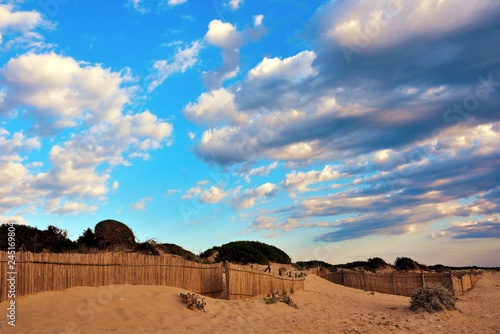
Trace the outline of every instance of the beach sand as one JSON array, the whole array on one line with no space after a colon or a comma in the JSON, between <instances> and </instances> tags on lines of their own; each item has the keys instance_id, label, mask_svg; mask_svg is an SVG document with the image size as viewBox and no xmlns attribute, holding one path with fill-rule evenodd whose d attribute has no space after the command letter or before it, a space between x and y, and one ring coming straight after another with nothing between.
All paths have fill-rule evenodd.
<instances>
[{"instance_id":1,"label":"beach sand","mask_svg":"<svg viewBox=\"0 0 500 334\"><path fill-rule=\"evenodd\" d=\"M363 291L336 285L313 275L308 275L306 279L306 291L298 291L291 295L299 310L282 303L266 305L261 297L235 301L207 298L206 313L188 310L179 298L179 293L187 291L178 288L159 286L141 286L119 285L94 288L90 287L77 287L58 292L48 292L16 299L16 328L5 324L0 333L214 333L427 333L500 333L500 274L485 273L475 288L459 298L457 305L458 310L431 314L424 313L416 314L409 310L409 298ZM5 321L6 302L0 304L0 319Z\"/></svg>"}]
</instances>

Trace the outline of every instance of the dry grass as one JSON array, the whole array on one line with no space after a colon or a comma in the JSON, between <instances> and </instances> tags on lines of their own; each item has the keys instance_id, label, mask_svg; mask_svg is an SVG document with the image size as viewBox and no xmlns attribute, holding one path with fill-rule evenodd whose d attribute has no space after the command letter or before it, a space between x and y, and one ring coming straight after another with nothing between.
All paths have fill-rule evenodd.
<instances>
[{"instance_id":1,"label":"dry grass","mask_svg":"<svg viewBox=\"0 0 500 334\"><path fill-rule=\"evenodd\" d=\"M440 285L424 285L416 290L413 294L410 301L410 309L416 312L420 312L423 311L431 313L444 310L444 309L451 310L455 310L455 302L456 298L449 290Z\"/></svg>"}]
</instances>

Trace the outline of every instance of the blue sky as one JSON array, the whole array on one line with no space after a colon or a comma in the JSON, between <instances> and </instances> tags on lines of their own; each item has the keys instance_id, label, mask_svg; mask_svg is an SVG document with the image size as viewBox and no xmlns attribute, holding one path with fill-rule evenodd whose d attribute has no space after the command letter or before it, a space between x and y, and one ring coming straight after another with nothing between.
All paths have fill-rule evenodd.
<instances>
[{"instance_id":1,"label":"blue sky","mask_svg":"<svg viewBox=\"0 0 500 334\"><path fill-rule=\"evenodd\" d=\"M81 1L73 0L9 1L0 1L0 219L45 228L51 224L68 231L73 239L102 219L116 219L130 226L140 240L155 238L160 242L176 243L196 253L233 240L257 240L281 247L296 260L316 259L338 263L378 256L393 262L396 256L409 256L422 263L457 265L500 265L500 114L498 110L500 93L500 3L493 1L424 0L334 1L165 0Z\"/></svg>"}]
</instances>

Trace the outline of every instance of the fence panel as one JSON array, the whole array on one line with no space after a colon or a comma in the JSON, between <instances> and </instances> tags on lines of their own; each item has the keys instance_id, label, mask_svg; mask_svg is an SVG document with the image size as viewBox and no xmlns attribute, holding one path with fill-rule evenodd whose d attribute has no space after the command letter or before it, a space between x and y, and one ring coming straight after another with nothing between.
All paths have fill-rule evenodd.
<instances>
[{"instance_id":1,"label":"fence panel","mask_svg":"<svg viewBox=\"0 0 500 334\"><path fill-rule=\"evenodd\" d=\"M411 296L415 290L425 284L439 284L450 290L456 295L460 295L473 287L479 278L479 275L467 274L458 278L449 273L422 273L404 272L385 274L376 274L368 272L356 272L345 270L330 272L323 271L318 269L317 272L319 277L326 279L332 282L354 288L383 293L400 295L405 296Z\"/></svg>"},{"instance_id":2,"label":"fence panel","mask_svg":"<svg viewBox=\"0 0 500 334\"><path fill-rule=\"evenodd\" d=\"M393 276L392 274L383 274L365 273L366 290L373 291L381 293L392 294L394 293Z\"/></svg>"},{"instance_id":3,"label":"fence panel","mask_svg":"<svg viewBox=\"0 0 500 334\"><path fill-rule=\"evenodd\" d=\"M304 290L304 278L293 278L278 276L260 271L250 269L247 267L230 263L226 263L226 275L228 294L228 298L232 300L247 298L260 295L264 295L272 291L285 291L289 292L293 287L293 291Z\"/></svg>"},{"instance_id":4,"label":"fence panel","mask_svg":"<svg viewBox=\"0 0 500 334\"><path fill-rule=\"evenodd\" d=\"M358 289L365 289L365 284L363 276L363 274L358 272L344 271L343 273L343 277L344 285L350 287Z\"/></svg>"},{"instance_id":5,"label":"fence panel","mask_svg":"<svg viewBox=\"0 0 500 334\"><path fill-rule=\"evenodd\" d=\"M472 288L472 284L471 275L464 275L461 277L462 287L462 292L464 293L471 289Z\"/></svg>"},{"instance_id":6,"label":"fence panel","mask_svg":"<svg viewBox=\"0 0 500 334\"><path fill-rule=\"evenodd\" d=\"M164 285L178 287L208 296L216 296L223 291L222 272L222 264L207 265L193 262L180 258L168 255L154 256L132 253L73 254L62 254L17 252L16 257L16 297L49 291L58 291L77 286L99 286L117 284L150 285ZM8 264L7 252L0 252L0 279L6 280ZM0 302L7 300L7 289L3 283L0 290Z\"/></svg>"}]
</instances>

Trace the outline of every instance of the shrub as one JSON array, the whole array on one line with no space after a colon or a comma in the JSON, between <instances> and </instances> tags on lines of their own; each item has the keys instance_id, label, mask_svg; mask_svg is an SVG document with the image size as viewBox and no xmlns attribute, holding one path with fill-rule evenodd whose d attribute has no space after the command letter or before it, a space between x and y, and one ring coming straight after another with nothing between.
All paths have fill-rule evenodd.
<instances>
[{"instance_id":1,"label":"shrub","mask_svg":"<svg viewBox=\"0 0 500 334\"><path fill-rule=\"evenodd\" d=\"M375 258L370 258L367 260L367 264L370 269L375 270L379 268L380 267L387 265L387 263L382 259L378 257L373 257Z\"/></svg>"},{"instance_id":2,"label":"shrub","mask_svg":"<svg viewBox=\"0 0 500 334\"><path fill-rule=\"evenodd\" d=\"M450 310L455 310L455 301L456 299L452 292L440 285L433 285L425 285L415 290L411 297L410 304L411 304L410 309L416 312L425 311L431 313L445 309Z\"/></svg>"},{"instance_id":3,"label":"shrub","mask_svg":"<svg viewBox=\"0 0 500 334\"><path fill-rule=\"evenodd\" d=\"M395 267L399 270L405 270L418 269L418 266L416 262L410 258L408 257L397 257L395 261Z\"/></svg>"},{"instance_id":4,"label":"shrub","mask_svg":"<svg viewBox=\"0 0 500 334\"><path fill-rule=\"evenodd\" d=\"M183 303L185 303L187 308L191 310L200 310L204 312L205 312L205 309L206 303L204 298L197 295L193 293L188 293L186 294L180 293L180 297Z\"/></svg>"},{"instance_id":5,"label":"shrub","mask_svg":"<svg viewBox=\"0 0 500 334\"><path fill-rule=\"evenodd\" d=\"M136 247L135 237L131 229L126 225L122 223L115 220L105 220L98 223L95 227L94 232L95 238L98 244L101 249L112 249L117 247L132 248Z\"/></svg>"},{"instance_id":6,"label":"shrub","mask_svg":"<svg viewBox=\"0 0 500 334\"><path fill-rule=\"evenodd\" d=\"M249 263L256 263L264 265L268 265L269 261L286 264L290 264L292 259L283 251L274 246L255 241L237 241L225 244L219 247L214 247L200 254L201 257L207 257L212 255L213 253L218 252L218 254L215 259L216 262L222 262L226 261L246 264Z\"/></svg>"},{"instance_id":7,"label":"shrub","mask_svg":"<svg viewBox=\"0 0 500 334\"><path fill-rule=\"evenodd\" d=\"M299 308L298 307L289 296L288 297L286 291L283 290L281 294L279 291L271 291L267 296L263 298L266 304L274 304L278 302L282 302L285 303L290 306L295 308Z\"/></svg>"},{"instance_id":8,"label":"shrub","mask_svg":"<svg viewBox=\"0 0 500 334\"><path fill-rule=\"evenodd\" d=\"M80 248L81 247L88 249L93 248L97 248L98 246L95 236L92 230L93 229L87 228L79 238L78 238L76 242Z\"/></svg>"}]
</instances>

